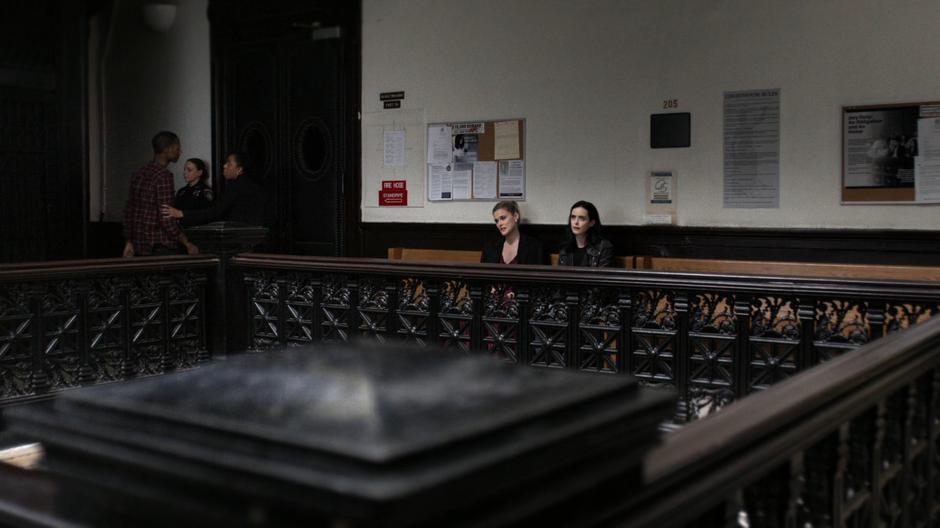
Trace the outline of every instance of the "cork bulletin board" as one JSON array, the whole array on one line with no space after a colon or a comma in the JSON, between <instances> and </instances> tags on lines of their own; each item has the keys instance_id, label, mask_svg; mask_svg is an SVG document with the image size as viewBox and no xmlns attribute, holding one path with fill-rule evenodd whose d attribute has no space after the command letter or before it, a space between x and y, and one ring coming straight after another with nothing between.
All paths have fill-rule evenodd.
<instances>
[{"instance_id":1,"label":"cork bulletin board","mask_svg":"<svg viewBox=\"0 0 940 528\"><path fill-rule=\"evenodd\" d=\"M427 124L427 200L432 201L455 201L508 199L525 200L525 135L526 127L524 119L503 119L499 120L436 123Z\"/></svg>"}]
</instances>

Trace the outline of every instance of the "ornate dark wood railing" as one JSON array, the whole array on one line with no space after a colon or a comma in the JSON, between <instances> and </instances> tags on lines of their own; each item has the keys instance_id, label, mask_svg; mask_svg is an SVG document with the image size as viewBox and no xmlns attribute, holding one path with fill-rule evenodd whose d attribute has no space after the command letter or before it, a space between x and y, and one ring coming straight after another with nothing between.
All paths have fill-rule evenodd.
<instances>
[{"instance_id":1,"label":"ornate dark wood railing","mask_svg":"<svg viewBox=\"0 0 940 528\"><path fill-rule=\"evenodd\" d=\"M218 268L219 260L211 256L195 257L164 257L47 262L0 266L0 406L44 398L64 389L149 375L190 367L207 358L206 281Z\"/></svg>"},{"instance_id":2,"label":"ornate dark wood railing","mask_svg":"<svg viewBox=\"0 0 940 528\"><path fill-rule=\"evenodd\" d=\"M896 330L916 324L940 312L940 284L864 280L810 279L713 274L499 266L467 264L394 262L377 259L352 259L243 254L231 260L235 270L243 274L245 290L240 300L246 306L243 338L248 349L261 350L278 345L297 345L321 341L344 341L357 336L383 341L395 339L499 356L507 361L545 368L563 368L610 374L630 373L649 385L674 385L680 396L679 422L700 416Z\"/></svg>"},{"instance_id":3,"label":"ornate dark wood railing","mask_svg":"<svg viewBox=\"0 0 940 528\"><path fill-rule=\"evenodd\" d=\"M721 412L665 436L664 443L646 456L646 469L650 483L644 493L623 500L621 511L610 518L610 526L651 527L684 526L936 526L940 515L940 460L938 456L940 425L940 317L905 332L889 336L732 404Z\"/></svg>"}]
</instances>

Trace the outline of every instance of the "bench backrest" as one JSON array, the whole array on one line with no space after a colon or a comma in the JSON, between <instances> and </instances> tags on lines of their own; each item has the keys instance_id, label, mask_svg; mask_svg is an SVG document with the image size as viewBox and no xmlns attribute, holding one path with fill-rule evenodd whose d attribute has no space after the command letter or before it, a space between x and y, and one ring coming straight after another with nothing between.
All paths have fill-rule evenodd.
<instances>
[{"instance_id":1,"label":"bench backrest","mask_svg":"<svg viewBox=\"0 0 940 528\"><path fill-rule=\"evenodd\" d=\"M635 269L635 261L637 257L631 256L615 256L613 268ZM550 265L557 266L559 262L559 253L552 253L550 256Z\"/></svg>"},{"instance_id":2,"label":"bench backrest","mask_svg":"<svg viewBox=\"0 0 940 528\"><path fill-rule=\"evenodd\" d=\"M387 259L392 260L417 261L443 261L466 262L480 262L482 251L456 250L426 249L395 247L389 247ZM632 256L615 256L614 268L634 269L636 257ZM559 256L556 252L550 255L550 265L558 265Z\"/></svg>"},{"instance_id":3,"label":"bench backrest","mask_svg":"<svg viewBox=\"0 0 940 528\"><path fill-rule=\"evenodd\" d=\"M472 263L479 263L482 255L482 251L454 250L428 249L390 247L388 250L388 259L393 260L416 261L448 261Z\"/></svg>"}]
</instances>

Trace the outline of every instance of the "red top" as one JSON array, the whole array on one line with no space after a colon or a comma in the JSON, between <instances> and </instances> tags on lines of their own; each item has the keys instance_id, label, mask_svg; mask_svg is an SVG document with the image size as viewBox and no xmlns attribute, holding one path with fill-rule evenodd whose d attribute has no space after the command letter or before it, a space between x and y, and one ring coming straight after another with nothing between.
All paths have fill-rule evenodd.
<instances>
[{"instance_id":1,"label":"red top","mask_svg":"<svg viewBox=\"0 0 940 528\"><path fill-rule=\"evenodd\" d=\"M518 264L518 252L517 255L510 261L509 262L505 262L504 257L501 256L501 258L502 264L513 265Z\"/></svg>"},{"instance_id":2,"label":"red top","mask_svg":"<svg viewBox=\"0 0 940 528\"><path fill-rule=\"evenodd\" d=\"M176 219L161 216L160 206L164 204L172 205L174 199L173 174L154 160L134 172L125 210L123 230L125 240L133 243L135 255L150 255L154 245L160 244L170 248L178 248L181 230Z\"/></svg>"}]
</instances>

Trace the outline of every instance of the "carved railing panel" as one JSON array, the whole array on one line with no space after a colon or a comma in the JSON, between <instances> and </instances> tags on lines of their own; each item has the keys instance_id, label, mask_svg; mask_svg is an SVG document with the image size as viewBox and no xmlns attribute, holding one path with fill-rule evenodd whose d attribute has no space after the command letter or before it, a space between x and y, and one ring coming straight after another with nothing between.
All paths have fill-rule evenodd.
<instances>
[{"instance_id":1,"label":"carved railing panel","mask_svg":"<svg viewBox=\"0 0 940 528\"><path fill-rule=\"evenodd\" d=\"M192 367L209 358L206 342L207 321L205 303L208 272L219 264L213 256L160 261L117 259L97 261L91 266L84 261L19 265L0 266L0 406L44 397L59 391L86 385L118 381Z\"/></svg>"},{"instance_id":2,"label":"carved railing panel","mask_svg":"<svg viewBox=\"0 0 940 528\"><path fill-rule=\"evenodd\" d=\"M868 281L806 279L775 282L763 278L724 275L714 280L703 274L691 275L595 269L587 273L573 269L420 263L404 265L353 259L325 259L252 254L235 257L235 266L245 271L254 348L264 348L280 343L346 339L353 334L379 341L393 339L494 356L509 362L544 368L562 368L604 374L633 374L642 384L673 386L681 399L676 418L684 422L712 414L730 403L900 329L928 321L940 305L940 286ZM312 317L308 309L318 306Z\"/></svg>"},{"instance_id":3,"label":"carved railing panel","mask_svg":"<svg viewBox=\"0 0 940 528\"><path fill-rule=\"evenodd\" d=\"M826 361L847 351L852 350L868 342L872 339L871 325L868 318L868 303L843 299L830 299L818 301L815 307L815 313L814 346L818 353L820 361Z\"/></svg>"},{"instance_id":4,"label":"carved railing panel","mask_svg":"<svg viewBox=\"0 0 940 528\"><path fill-rule=\"evenodd\" d=\"M386 342L389 322L390 295L388 282L380 278L368 277L360 281L357 311L360 322L358 329L360 335L380 343Z\"/></svg>"},{"instance_id":5,"label":"carved railing panel","mask_svg":"<svg viewBox=\"0 0 940 528\"><path fill-rule=\"evenodd\" d=\"M406 278L401 281L398 288L398 296L399 302L397 311L399 327L398 332L399 338L406 342L413 343L424 347L428 342L429 333L428 328L430 316L430 295L428 286L424 280L415 278Z\"/></svg>"},{"instance_id":6,"label":"carved railing panel","mask_svg":"<svg viewBox=\"0 0 940 528\"><path fill-rule=\"evenodd\" d=\"M300 274L292 274L285 277L284 283L285 293L284 311L285 325L284 337L288 346L301 346L313 342L315 338L316 296L316 283L311 277Z\"/></svg>"},{"instance_id":7,"label":"carved railing panel","mask_svg":"<svg viewBox=\"0 0 940 528\"><path fill-rule=\"evenodd\" d=\"M127 287L127 281L119 276L91 280L87 300L87 315L89 331L88 352L89 377L96 382L107 382L121 380L127 367L127 361L125 345L127 337L125 327L127 315L123 295Z\"/></svg>"},{"instance_id":8,"label":"carved railing panel","mask_svg":"<svg viewBox=\"0 0 940 528\"><path fill-rule=\"evenodd\" d=\"M346 275L325 275L320 282L322 291L320 303L321 314L322 340L329 342L343 342L348 341L350 328L357 326L350 323L352 308L350 298L351 294Z\"/></svg>"},{"instance_id":9,"label":"carved railing panel","mask_svg":"<svg viewBox=\"0 0 940 528\"><path fill-rule=\"evenodd\" d=\"M885 319L884 324L885 334L905 329L918 323L923 322L929 319L940 312L940 303L918 303L890 302L886 304L885 313Z\"/></svg>"},{"instance_id":10,"label":"carved railing panel","mask_svg":"<svg viewBox=\"0 0 940 528\"><path fill-rule=\"evenodd\" d=\"M579 370L588 372L609 373L624 373L623 355L620 351L621 333L623 323L621 313L621 291L615 288L592 288L580 291L580 318L578 322L578 345L576 363Z\"/></svg>"},{"instance_id":11,"label":"carved railing panel","mask_svg":"<svg viewBox=\"0 0 940 528\"><path fill-rule=\"evenodd\" d=\"M530 337L528 347L529 365L538 367L555 368L567 368L569 361L569 334L570 310L565 290L561 288L537 287L532 290L528 322Z\"/></svg>"},{"instance_id":12,"label":"carved railing panel","mask_svg":"<svg viewBox=\"0 0 940 528\"><path fill-rule=\"evenodd\" d=\"M273 273L259 272L245 275L245 281L247 285L252 332L252 337L250 346L251 350L261 350L268 349L278 344L280 337L280 287Z\"/></svg>"},{"instance_id":13,"label":"carved railing panel","mask_svg":"<svg viewBox=\"0 0 940 528\"><path fill-rule=\"evenodd\" d=\"M737 319L734 311L735 301L734 295L714 292L692 294L689 305L689 391L689 418L700 418L720 409L733 400L740 389L735 378L735 347L737 343Z\"/></svg>"},{"instance_id":14,"label":"carved railing panel","mask_svg":"<svg viewBox=\"0 0 940 528\"><path fill-rule=\"evenodd\" d=\"M130 338L131 343L129 363L134 371L146 375L161 374L164 370L167 358L167 344L165 340L166 308L162 294L165 284L161 276L154 275L132 276L129 290Z\"/></svg>"},{"instance_id":15,"label":"carved railing panel","mask_svg":"<svg viewBox=\"0 0 940 528\"><path fill-rule=\"evenodd\" d=\"M446 349L454 349L467 353L471 352L474 307L475 303L471 294L469 281L461 280L444 280L440 289L440 304L438 313L439 337L442 347Z\"/></svg>"},{"instance_id":16,"label":"carved railing panel","mask_svg":"<svg viewBox=\"0 0 940 528\"><path fill-rule=\"evenodd\" d=\"M33 380L37 373L35 368L33 343L38 324L34 304L33 286L28 284L10 284L0 289L0 398L7 399L30 395L34 393Z\"/></svg>"},{"instance_id":17,"label":"carved railing panel","mask_svg":"<svg viewBox=\"0 0 940 528\"><path fill-rule=\"evenodd\" d=\"M172 369L183 369L195 367L198 362L208 358L208 352L206 346L202 325L205 318L201 286L202 278L192 273L184 273L169 277L168 296L168 309L170 325L169 333L170 347L170 359Z\"/></svg>"},{"instance_id":18,"label":"carved railing panel","mask_svg":"<svg viewBox=\"0 0 940 528\"><path fill-rule=\"evenodd\" d=\"M799 360L801 329L798 317L798 300L791 298L768 296L752 298L751 303L749 334L749 367L748 386L750 390L764 389L795 374L800 367Z\"/></svg>"},{"instance_id":19,"label":"carved railing panel","mask_svg":"<svg viewBox=\"0 0 940 528\"><path fill-rule=\"evenodd\" d=\"M80 370L82 363L83 344L81 340L82 298L81 294L85 287L83 283L73 280L45 284L41 296L41 317L40 322L42 329L42 381L52 390L74 387L80 385Z\"/></svg>"},{"instance_id":20,"label":"carved railing panel","mask_svg":"<svg viewBox=\"0 0 940 528\"><path fill-rule=\"evenodd\" d=\"M486 351L496 357L511 363L519 363L519 352L520 308L517 293L517 287L507 283L496 283L484 285L483 330L483 341Z\"/></svg>"},{"instance_id":21,"label":"carved railing panel","mask_svg":"<svg viewBox=\"0 0 940 528\"><path fill-rule=\"evenodd\" d=\"M677 316L675 308L675 293L662 290L645 290L636 292L633 302L633 321L631 353L633 368L631 373L647 384L676 384L676 378Z\"/></svg>"}]
</instances>

